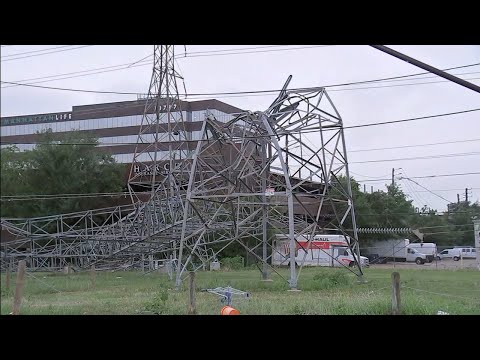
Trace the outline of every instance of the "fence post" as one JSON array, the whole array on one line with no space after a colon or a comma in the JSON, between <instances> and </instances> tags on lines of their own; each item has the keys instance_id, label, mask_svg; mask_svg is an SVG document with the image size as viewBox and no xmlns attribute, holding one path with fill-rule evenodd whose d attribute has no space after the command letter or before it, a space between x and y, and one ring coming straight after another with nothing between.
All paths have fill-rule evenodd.
<instances>
[{"instance_id":1,"label":"fence post","mask_svg":"<svg viewBox=\"0 0 480 360\"><path fill-rule=\"evenodd\" d=\"M10 263L7 267L6 276L6 291L8 292L10 288L10 284L11 270L11 266Z\"/></svg>"},{"instance_id":2,"label":"fence post","mask_svg":"<svg viewBox=\"0 0 480 360\"><path fill-rule=\"evenodd\" d=\"M18 268L16 284L16 288L14 302L13 311L13 315L19 315L23 292L24 284L24 279L26 268L26 262L25 260L21 260L18 264Z\"/></svg>"},{"instance_id":3,"label":"fence post","mask_svg":"<svg viewBox=\"0 0 480 360\"><path fill-rule=\"evenodd\" d=\"M401 311L400 290L400 275L398 272L394 272L393 274L392 272L392 315L400 315Z\"/></svg>"},{"instance_id":4,"label":"fence post","mask_svg":"<svg viewBox=\"0 0 480 360\"><path fill-rule=\"evenodd\" d=\"M188 314L191 315L196 315L197 313L196 305L195 292L195 273L196 272L192 271L189 274L190 278L189 285L190 289L189 290L189 310Z\"/></svg>"}]
</instances>

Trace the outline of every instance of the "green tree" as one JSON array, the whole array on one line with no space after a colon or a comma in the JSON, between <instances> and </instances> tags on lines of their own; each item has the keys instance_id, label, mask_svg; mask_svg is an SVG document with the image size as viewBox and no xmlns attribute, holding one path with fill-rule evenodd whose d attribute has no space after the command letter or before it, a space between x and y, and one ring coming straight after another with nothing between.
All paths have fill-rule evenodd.
<instances>
[{"instance_id":1,"label":"green tree","mask_svg":"<svg viewBox=\"0 0 480 360\"><path fill-rule=\"evenodd\" d=\"M451 226L452 237L452 241L451 245L459 245L474 246L475 240L474 241L473 218L480 219L480 205L478 201L472 204L469 202L462 201L447 215L448 222Z\"/></svg>"},{"instance_id":2,"label":"green tree","mask_svg":"<svg viewBox=\"0 0 480 360\"><path fill-rule=\"evenodd\" d=\"M20 152L19 148L15 146L11 146L1 149L0 157L1 171L1 192L2 196L26 195L32 193L31 182L27 175L27 169L29 165L28 159L30 154L29 150L25 152ZM3 217L10 216L10 214L21 214L25 204L21 201L15 201L8 199L2 199L1 208L1 216Z\"/></svg>"},{"instance_id":3,"label":"green tree","mask_svg":"<svg viewBox=\"0 0 480 360\"><path fill-rule=\"evenodd\" d=\"M31 151L20 152L16 149L12 148L2 150L2 171L1 175L2 189L2 196L9 195L26 195L39 194L43 195L62 194L82 194L106 192L118 192L124 190L125 180L125 165L116 163L112 156L105 154L96 146L98 142L97 138L83 136L77 132L70 133L60 138L57 134L48 131L41 134L40 143ZM29 217L42 216L65 213L97 208L111 205L108 198L102 197L74 198L66 196L65 198L48 199L44 200L2 201L2 217Z\"/></svg>"}]
</instances>

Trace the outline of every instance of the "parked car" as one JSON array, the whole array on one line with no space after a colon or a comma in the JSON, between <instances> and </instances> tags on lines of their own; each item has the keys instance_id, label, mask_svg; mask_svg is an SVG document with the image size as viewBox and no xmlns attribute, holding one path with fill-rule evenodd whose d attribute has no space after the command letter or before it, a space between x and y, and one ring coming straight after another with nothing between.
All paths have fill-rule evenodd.
<instances>
[{"instance_id":1,"label":"parked car","mask_svg":"<svg viewBox=\"0 0 480 360\"><path fill-rule=\"evenodd\" d=\"M410 243L407 247L415 249L419 252L425 254L429 263L432 262L437 254L437 247L435 243L425 243L421 242L423 243Z\"/></svg>"},{"instance_id":2,"label":"parked car","mask_svg":"<svg viewBox=\"0 0 480 360\"><path fill-rule=\"evenodd\" d=\"M437 260L439 260L451 258L456 261L460 260L461 254L461 249L458 249L454 248L452 249L446 249L437 254Z\"/></svg>"},{"instance_id":3,"label":"parked car","mask_svg":"<svg viewBox=\"0 0 480 360\"><path fill-rule=\"evenodd\" d=\"M476 249L473 247L467 247L455 246L454 249L455 250L461 251L461 256L464 258L476 258Z\"/></svg>"}]
</instances>

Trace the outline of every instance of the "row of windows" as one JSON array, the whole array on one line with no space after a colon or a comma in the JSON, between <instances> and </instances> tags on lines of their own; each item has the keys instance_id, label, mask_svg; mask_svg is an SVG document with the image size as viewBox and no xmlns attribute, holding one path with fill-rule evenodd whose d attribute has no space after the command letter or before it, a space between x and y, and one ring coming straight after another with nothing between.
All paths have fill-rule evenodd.
<instances>
[{"instance_id":1,"label":"row of windows","mask_svg":"<svg viewBox=\"0 0 480 360\"><path fill-rule=\"evenodd\" d=\"M98 139L100 146L111 146L117 144L121 145L124 144L136 144L138 140L138 135L124 135L126 136L102 137ZM186 140L183 133L173 134L172 137L173 141L189 140L191 141L200 140L202 137L202 133L199 129L198 131L186 132ZM142 134L141 137L143 143L155 142L155 134ZM21 150L19 151L32 150L35 146L35 144L19 144L15 145ZM164 142L169 141L169 133L158 133L158 142ZM3 148L8 145L2 145Z\"/></svg>"},{"instance_id":2,"label":"row of windows","mask_svg":"<svg viewBox=\"0 0 480 360\"><path fill-rule=\"evenodd\" d=\"M53 132L64 132L76 130L87 130L135 126L141 125L142 121L143 115L129 116L106 118L78 120L58 122L37 124L32 124L8 126L3 126L0 128L1 132L1 136L9 136L34 134L51 128ZM232 115L226 114L216 110L208 110L220 121L225 122L231 119ZM203 121L206 111L195 111L191 113L191 121ZM170 121L178 121L180 118L179 113L174 114ZM162 116L159 120L163 123L169 122L167 116ZM186 112L182 112L183 119L187 122L187 116ZM147 115L151 117L154 122L154 115Z\"/></svg>"},{"instance_id":3,"label":"row of windows","mask_svg":"<svg viewBox=\"0 0 480 360\"><path fill-rule=\"evenodd\" d=\"M116 144L136 144L139 136L137 135L125 135L127 136L105 137L99 138L100 146L110 146ZM195 138L200 137L198 130L193 132L188 132L184 135L184 133L172 134L172 141L191 140L195 140ZM141 137L143 143L148 143L155 142L156 138L155 139L156 134L142 134ZM168 133L158 133L158 142L166 142L170 139Z\"/></svg>"}]
</instances>

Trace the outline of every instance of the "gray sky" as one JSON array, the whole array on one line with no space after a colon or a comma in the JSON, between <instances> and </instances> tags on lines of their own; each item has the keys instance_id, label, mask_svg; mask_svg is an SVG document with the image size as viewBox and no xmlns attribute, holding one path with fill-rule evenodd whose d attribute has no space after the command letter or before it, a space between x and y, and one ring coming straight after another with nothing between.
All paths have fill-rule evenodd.
<instances>
[{"instance_id":1,"label":"gray sky","mask_svg":"<svg viewBox=\"0 0 480 360\"><path fill-rule=\"evenodd\" d=\"M184 77L188 94L200 93L276 89L283 85L289 75L294 75L289 87L321 86L419 73L423 70L368 46L327 46L297 45L270 47L266 45L187 45L187 57L182 46L176 46L177 68ZM480 141L461 142L439 145L375 151L355 151L391 147L480 139L480 111L464 114L396 124L345 130L350 169L353 176L367 186L385 190L385 181L371 181L380 178L391 178L392 167L407 177L474 172L480 172L480 155L445 157L422 160L405 160L365 163L354 162L476 152L480 151ZM411 78L406 80L340 87L327 90L343 119L345 126L410 118L480 108L480 94L430 73L426 79ZM16 45L1 47L1 81L16 81L136 62L152 53L153 46L109 46L99 45L19 59L10 55L56 47L61 45L39 45L33 46ZM1 116L70 111L72 106L106 102L136 100L136 95L95 94L31 88L22 86L7 87L2 83L1 98ZM43 86L125 92L147 93L151 75L151 64L142 66L133 66L127 69L80 77L37 83ZM389 47L440 69L480 62L480 45L451 45L393 45ZM469 193L470 200L480 200L480 174L422 179L412 179L424 187L451 201L456 201L458 192L464 198L465 188L473 188ZM398 180L402 188L420 209L424 204L440 211L446 210L447 201L441 199L411 181ZM275 93L261 96L210 96L244 109L265 110L277 95ZM480 85L480 65L451 71L452 74L470 73L459 76L475 84ZM213 52L201 54L196 52L256 48L245 51L250 53L223 55L229 52ZM41 51L17 56L39 55ZM57 48L50 51L66 50L71 48ZM425 82L436 82L432 84L418 84ZM192 97L186 100L201 99Z\"/></svg>"}]
</instances>

